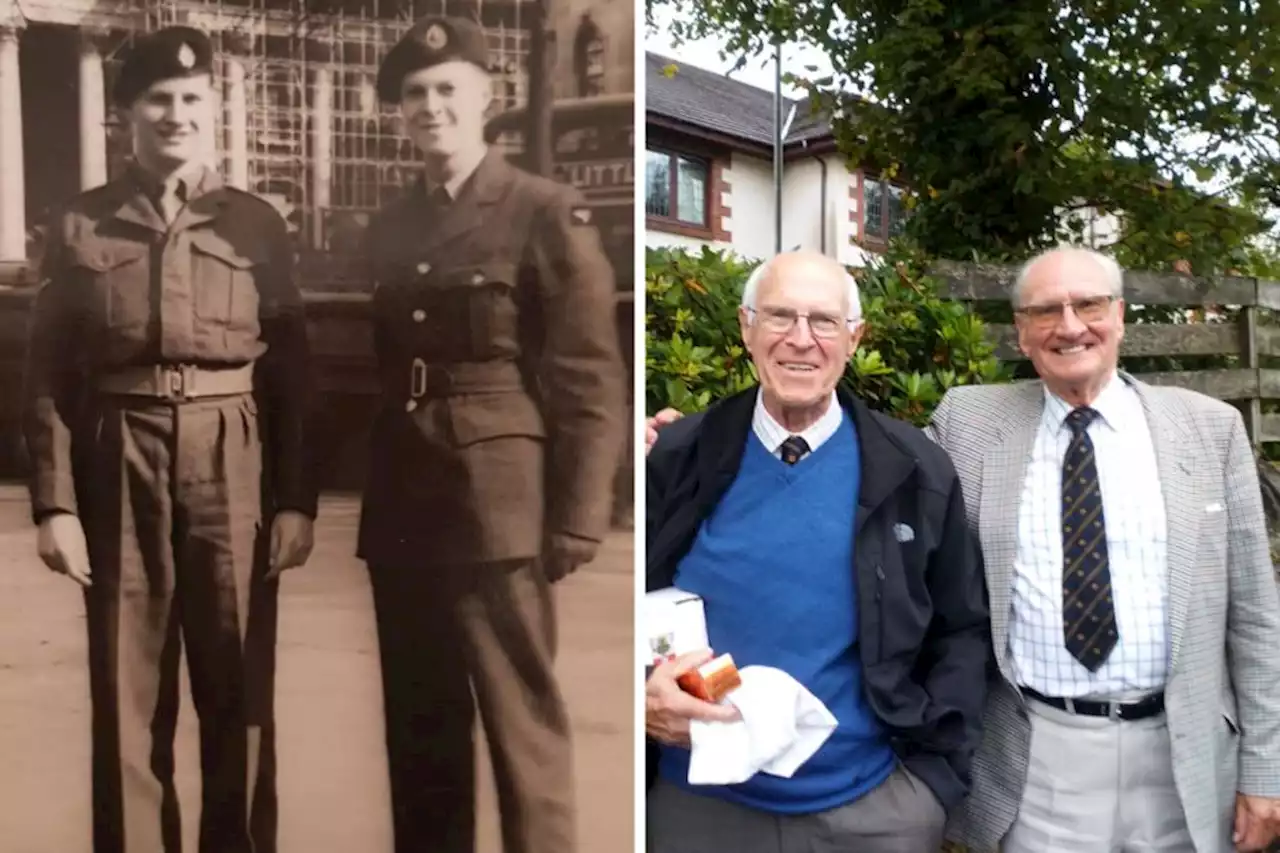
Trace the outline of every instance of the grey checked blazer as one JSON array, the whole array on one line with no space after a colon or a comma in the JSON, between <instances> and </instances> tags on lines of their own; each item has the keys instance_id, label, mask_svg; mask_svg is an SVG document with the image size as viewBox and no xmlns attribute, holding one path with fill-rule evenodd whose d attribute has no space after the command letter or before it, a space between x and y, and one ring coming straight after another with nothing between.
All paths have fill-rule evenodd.
<instances>
[{"instance_id":1,"label":"grey checked blazer","mask_svg":"<svg viewBox=\"0 0 1280 853\"><path fill-rule=\"evenodd\" d=\"M1280 598L1270 558L1255 461L1240 414L1227 404L1184 389L1146 385L1120 373L1139 393L1152 433L1168 520L1169 615L1171 654L1165 697L1176 781L1197 853L1229 853L1235 792L1280 798ZM995 850L1019 811L1029 758L1030 726L1023 700L1015 688L1008 642L1019 499L1044 403L1041 381L1014 384L960 387L947 392L927 431L949 452L961 480L970 523L980 536L989 588L992 629L997 666L984 713L984 739L974 760L972 794L951 820L947 836L976 852Z\"/></svg>"}]
</instances>

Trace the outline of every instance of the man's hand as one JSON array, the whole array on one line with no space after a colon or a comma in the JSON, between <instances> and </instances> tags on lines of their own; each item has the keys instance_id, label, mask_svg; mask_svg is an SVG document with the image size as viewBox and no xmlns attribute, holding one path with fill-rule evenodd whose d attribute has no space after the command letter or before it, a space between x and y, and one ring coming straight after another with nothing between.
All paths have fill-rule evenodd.
<instances>
[{"instance_id":1,"label":"man's hand","mask_svg":"<svg viewBox=\"0 0 1280 853\"><path fill-rule=\"evenodd\" d=\"M1280 799L1237 794L1236 803L1233 842L1240 853L1255 853L1265 850L1280 833Z\"/></svg>"},{"instance_id":2,"label":"man's hand","mask_svg":"<svg viewBox=\"0 0 1280 853\"><path fill-rule=\"evenodd\" d=\"M85 535L80 519L76 516L68 513L58 513L44 518L39 526L37 546L39 556L52 571L66 575L83 587L91 587L91 572Z\"/></svg>"},{"instance_id":3,"label":"man's hand","mask_svg":"<svg viewBox=\"0 0 1280 853\"><path fill-rule=\"evenodd\" d=\"M658 665L647 680L645 688L645 722L647 735L658 742L688 748L690 744L689 733L691 720L730 722L740 719L739 711L731 705L709 703L688 694L678 686L677 678L714 658L710 649L686 654Z\"/></svg>"},{"instance_id":4,"label":"man's hand","mask_svg":"<svg viewBox=\"0 0 1280 853\"><path fill-rule=\"evenodd\" d=\"M551 534L544 549L544 572L550 583L556 583L574 572L579 568L594 559L599 547L599 542L567 534Z\"/></svg>"},{"instance_id":5,"label":"man's hand","mask_svg":"<svg viewBox=\"0 0 1280 853\"><path fill-rule=\"evenodd\" d=\"M658 437L658 430L682 418L683 414L673 408L666 408L646 420L645 451L647 457Z\"/></svg>"},{"instance_id":6,"label":"man's hand","mask_svg":"<svg viewBox=\"0 0 1280 853\"><path fill-rule=\"evenodd\" d=\"M287 510L277 514L272 523L269 560L269 570L265 577L267 581L276 580L283 571L303 565L310 557L314 544L312 519L300 512Z\"/></svg>"}]
</instances>

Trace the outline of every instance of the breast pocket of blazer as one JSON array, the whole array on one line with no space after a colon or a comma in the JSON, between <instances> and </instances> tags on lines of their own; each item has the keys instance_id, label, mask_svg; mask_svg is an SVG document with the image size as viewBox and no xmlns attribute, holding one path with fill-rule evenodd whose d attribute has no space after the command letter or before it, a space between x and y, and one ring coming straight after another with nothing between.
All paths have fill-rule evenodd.
<instances>
[{"instance_id":1,"label":"breast pocket of blazer","mask_svg":"<svg viewBox=\"0 0 1280 853\"><path fill-rule=\"evenodd\" d=\"M256 325L259 311L259 298L257 279L266 263L266 253L258 246L240 246L213 232L192 231L190 235L191 257L190 279L193 292L194 313L198 319L214 324L238 328L250 328Z\"/></svg>"},{"instance_id":2,"label":"breast pocket of blazer","mask_svg":"<svg viewBox=\"0 0 1280 853\"><path fill-rule=\"evenodd\" d=\"M104 243L91 243L71 246L68 253L73 278L86 284L89 294L87 302L90 312L102 326L114 330L142 328L150 321L151 309L149 246L145 244L121 241Z\"/></svg>"}]
</instances>

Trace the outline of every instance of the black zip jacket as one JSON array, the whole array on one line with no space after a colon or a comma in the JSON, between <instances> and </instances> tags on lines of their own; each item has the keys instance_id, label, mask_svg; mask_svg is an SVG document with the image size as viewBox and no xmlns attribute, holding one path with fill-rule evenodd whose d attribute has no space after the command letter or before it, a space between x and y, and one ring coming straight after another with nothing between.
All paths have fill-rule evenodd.
<instances>
[{"instance_id":1,"label":"black zip jacket","mask_svg":"<svg viewBox=\"0 0 1280 853\"><path fill-rule=\"evenodd\" d=\"M949 814L969 793L971 760L981 735L980 720L992 654L986 589L979 543L969 528L959 483L950 458L919 429L871 410L842 387L837 398L855 424L860 447L861 482L856 516L851 519L859 627L857 642L863 667L863 688L870 707L887 730L893 748L905 766L929 786ZM751 430L757 391L754 387L663 428L646 461L646 586L649 591L672 586L677 565L691 547L699 529L734 480ZM647 744L648 785L656 775L657 744ZM894 535L898 524L909 526L914 536Z\"/></svg>"}]
</instances>

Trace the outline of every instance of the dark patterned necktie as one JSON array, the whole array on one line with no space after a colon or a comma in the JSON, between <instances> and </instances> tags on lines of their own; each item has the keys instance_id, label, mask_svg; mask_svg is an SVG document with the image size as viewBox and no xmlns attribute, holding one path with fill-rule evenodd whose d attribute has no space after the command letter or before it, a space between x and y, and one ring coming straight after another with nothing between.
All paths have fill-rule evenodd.
<instances>
[{"instance_id":1,"label":"dark patterned necktie","mask_svg":"<svg viewBox=\"0 0 1280 853\"><path fill-rule=\"evenodd\" d=\"M805 439L799 436L794 435L787 438L781 445L781 457L784 462L789 465L793 465L807 453L809 452L809 447Z\"/></svg>"},{"instance_id":2,"label":"dark patterned necktie","mask_svg":"<svg viewBox=\"0 0 1280 853\"><path fill-rule=\"evenodd\" d=\"M1067 650L1093 673L1105 662L1118 640L1110 577L1104 513L1093 444L1085 429L1099 413L1083 406L1069 413L1066 422L1073 434L1063 462L1062 479L1062 525L1064 568L1063 577L1064 635Z\"/></svg>"}]
</instances>

